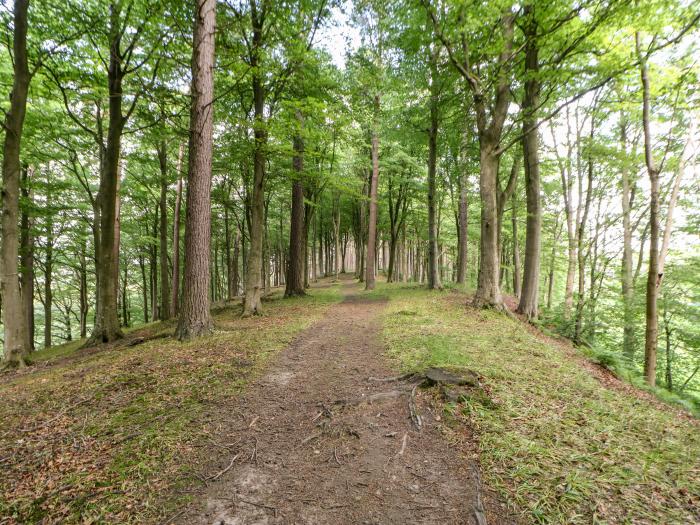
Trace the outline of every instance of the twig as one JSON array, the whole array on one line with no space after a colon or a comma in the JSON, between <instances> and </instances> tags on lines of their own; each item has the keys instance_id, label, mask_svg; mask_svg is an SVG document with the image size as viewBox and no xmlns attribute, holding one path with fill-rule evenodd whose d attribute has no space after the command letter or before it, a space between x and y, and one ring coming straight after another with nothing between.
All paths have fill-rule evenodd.
<instances>
[{"instance_id":1,"label":"twig","mask_svg":"<svg viewBox=\"0 0 700 525\"><path fill-rule=\"evenodd\" d=\"M337 453L337 447L334 447L334 451L333 452L335 460L338 465L340 465L342 464L339 459Z\"/></svg>"},{"instance_id":2,"label":"twig","mask_svg":"<svg viewBox=\"0 0 700 525\"><path fill-rule=\"evenodd\" d=\"M264 508L273 511L276 517L277 510L276 507L243 499L243 498L238 497L239 501L258 507Z\"/></svg>"},{"instance_id":3,"label":"twig","mask_svg":"<svg viewBox=\"0 0 700 525\"><path fill-rule=\"evenodd\" d=\"M259 416L256 416L256 418L255 416L249 425L248 428L252 428L259 419Z\"/></svg>"},{"instance_id":4,"label":"twig","mask_svg":"<svg viewBox=\"0 0 700 525\"><path fill-rule=\"evenodd\" d=\"M172 522L183 514L185 513L185 509L179 511L175 514L170 517L163 520L163 521L159 522L159 525L166 525Z\"/></svg>"},{"instance_id":5,"label":"twig","mask_svg":"<svg viewBox=\"0 0 700 525\"><path fill-rule=\"evenodd\" d=\"M238 454L234 455L230 462L228 466L216 474L205 478L205 481L214 481L218 479L232 468L236 460L237 460L241 453L239 452Z\"/></svg>"},{"instance_id":6,"label":"twig","mask_svg":"<svg viewBox=\"0 0 700 525\"><path fill-rule=\"evenodd\" d=\"M304 439L301 444L304 445L316 439L320 438L322 434L320 433L316 433L318 434L313 434Z\"/></svg>"},{"instance_id":7,"label":"twig","mask_svg":"<svg viewBox=\"0 0 700 525\"><path fill-rule=\"evenodd\" d=\"M404 433L402 440L402 445L397 455L401 456L404 454L407 443L408 434L406 433Z\"/></svg>"}]
</instances>

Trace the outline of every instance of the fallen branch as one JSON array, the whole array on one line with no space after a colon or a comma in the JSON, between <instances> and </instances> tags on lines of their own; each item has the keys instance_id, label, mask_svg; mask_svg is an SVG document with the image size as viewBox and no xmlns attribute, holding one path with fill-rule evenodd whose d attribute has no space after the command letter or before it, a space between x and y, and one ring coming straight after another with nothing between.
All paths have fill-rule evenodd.
<instances>
[{"instance_id":1,"label":"fallen branch","mask_svg":"<svg viewBox=\"0 0 700 525\"><path fill-rule=\"evenodd\" d=\"M404 454L407 443L408 434L406 433L404 433L402 440L402 445L397 455L401 456Z\"/></svg>"},{"instance_id":2,"label":"fallen branch","mask_svg":"<svg viewBox=\"0 0 700 525\"><path fill-rule=\"evenodd\" d=\"M229 464L227 467L220 471L216 474L205 478L205 481L214 481L218 479L232 468L235 462L241 454L240 451L238 454L234 455Z\"/></svg>"}]
</instances>

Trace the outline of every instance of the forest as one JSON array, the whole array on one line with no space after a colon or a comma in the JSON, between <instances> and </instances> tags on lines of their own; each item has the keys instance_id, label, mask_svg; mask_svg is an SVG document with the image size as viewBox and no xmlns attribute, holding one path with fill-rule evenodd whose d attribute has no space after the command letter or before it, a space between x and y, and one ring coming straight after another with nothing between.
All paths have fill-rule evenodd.
<instances>
[{"instance_id":1,"label":"forest","mask_svg":"<svg viewBox=\"0 0 700 525\"><path fill-rule=\"evenodd\" d=\"M700 522L700 110L700 4L693 0L1 0L0 101L3 143L0 242L0 471L0 523L680 523ZM424 467L421 454L443 467Z\"/></svg>"}]
</instances>

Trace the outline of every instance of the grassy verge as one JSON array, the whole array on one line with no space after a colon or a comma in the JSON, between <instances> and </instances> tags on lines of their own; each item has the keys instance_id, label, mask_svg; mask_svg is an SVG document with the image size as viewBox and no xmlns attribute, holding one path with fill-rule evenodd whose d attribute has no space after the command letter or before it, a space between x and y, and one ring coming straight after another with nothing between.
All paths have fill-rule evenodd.
<instances>
[{"instance_id":1,"label":"grassy verge","mask_svg":"<svg viewBox=\"0 0 700 525\"><path fill-rule=\"evenodd\" d=\"M475 311L465 306L466 295L454 293L431 293L411 287L391 288L380 285L380 292L392 297L385 314L383 334L390 353L404 371L434 366L466 367L480 373L490 400L487 404L477 399L446 407L447 412L467 419L476 433L485 481L508 501L525 523L589 524L594 523L675 524L700 522L700 427L696 421L677 410L626 389L606 387L567 349L533 333L520 322L491 311Z\"/></svg>"},{"instance_id":2,"label":"grassy verge","mask_svg":"<svg viewBox=\"0 0 700 525\"><path fill-rule=\"evenodd\" d=\"M74 353L78 345L53 350L35 357L35 361L49 361L23 373L7 373L0 381L0 523L155 523L169 515L189 496L182 489L197 483L199 472L212 448L207 433L216 422L216 414L265 364L269 357L290 343L294 336L321 316L327 307L341 298L337 287L313 289L309 297L282 300L277 296L266 302L264 317L240 320L238 307L215 312L216 334L183 344L170 339L156 339L134 347L116 347L92 353ZM173 326L150 326L149 331L173 331Z\"/></svg>"}]
</instances>

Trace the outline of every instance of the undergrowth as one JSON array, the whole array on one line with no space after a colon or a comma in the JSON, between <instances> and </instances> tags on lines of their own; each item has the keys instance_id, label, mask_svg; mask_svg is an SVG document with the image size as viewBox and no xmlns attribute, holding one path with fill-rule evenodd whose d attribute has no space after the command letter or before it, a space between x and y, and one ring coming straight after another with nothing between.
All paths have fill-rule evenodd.
<instances>
[{"instance_id":1,"label":"undergrowth","mask_svg":"<svg viewBox=\"0 0 700 525\"><path fill-rule=\"evenodd\" d=\"M628 387L606 386L585 367L573 349L539 336L519 321L496 312L470 309L465 294L450 292L430 292L416 288L379 285L378 293L392 298L385 312L383 334L390 354L404 372L434 366L464 367L476 371L482 378L491 403L469 402L460 405L460 416L466 418L477 436L484 478L527 523L588 524L594 523L679 524L700 522L700 428L694 418Z\"/></svg>"},{"instance_id":2,"label":"undergrowth","mask_svg":"<svg viewBox=\"0 0 700 525\"><path fill-rule=\"evenodd\" d=\"M202 457L212 450L210 431L215 428L218 412L225 409L251 378L261 371L269 356L288 345L297 334L322 315L327 306L341 299L338 287L312 289L310 296L283 300L276 295L266 302L263 317L240 319L240 306L215 311L215 334L182 344L170 338L152 340L134 347L119 346L91 351L78 350L78 342L33 355L35 364L26 371L7 373L0 378L0 523L158 523L189 498L183 489L199 482L201 465L212 458ZM147 326L150 335L175 331L172 322Z\"/></svg>"}]
</instances>

